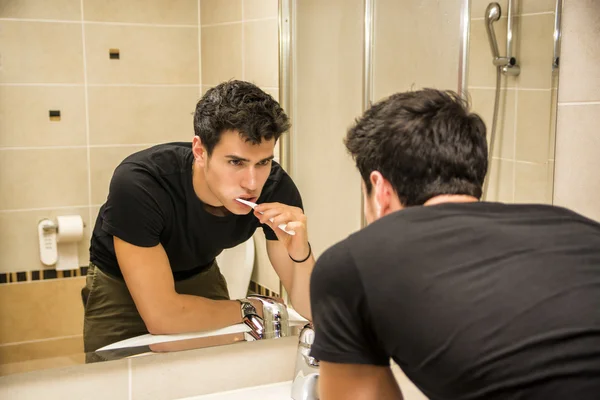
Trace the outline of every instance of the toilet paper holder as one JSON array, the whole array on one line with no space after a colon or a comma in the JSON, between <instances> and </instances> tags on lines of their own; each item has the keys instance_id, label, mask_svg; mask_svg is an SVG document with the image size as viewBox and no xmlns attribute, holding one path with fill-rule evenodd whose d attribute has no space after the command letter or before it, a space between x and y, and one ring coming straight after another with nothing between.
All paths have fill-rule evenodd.
<instances>
[{"instance_id":1,"label":"toilet paper holder","mask_svg":"<svg viewBox=\"0 0 600 400\"><path fill-rule=\"evenodd\" d=\"M58 225L50 220L48 218L49 223L48 221L42 228L44 232L49 233L55 232L58 233ZM86 227L86 223L84 222L83 221L83 225L84 229Z\"/></svg>"}]
</instances>

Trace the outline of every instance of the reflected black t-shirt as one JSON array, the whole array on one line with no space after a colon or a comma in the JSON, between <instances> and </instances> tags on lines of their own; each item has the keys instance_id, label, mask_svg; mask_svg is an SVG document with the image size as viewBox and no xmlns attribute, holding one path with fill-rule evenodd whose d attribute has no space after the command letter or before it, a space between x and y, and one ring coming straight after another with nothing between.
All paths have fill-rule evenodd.
<instances>
[{"instance_id":1,"label":"reflected black t-shirt","mask_svg":"<svg viewBox=\"0 0 600 400\"><path fill-rule=\"evenodd\" d=\"M100 209L93 232L90 250L90 260L103 271L117 277L122 277L114 251L113 236L140 247L152 247L161 243L165 248L175 280L184 279L207 268L222 250L233 247L248 240L259 226L263 228L267 240L278 240L275 234L267 225L261 225L253 213L242 215L215 216L205 210L204 205L194 192L192 177L193 156L190 143L169 143L152 147L133 154L125 159L116 169L111 181L107 201ZM302 201L296 186L288 175L277 163L273 162L271 170L257 203L277 202L302 208Z\"/></svg>"},{"instance_id":2,"label":"reflected black t-shirt","mask_svg":"<svg viewBox=\"0 0 600 400\"><path fill-rule=\"evenodd\" d=\"M600 399L600 224L563 208L540 205L508 205L497 203L467 203L408 208L384 217L329 249L318 260L311 278L311 302L316 334L311 356L327 362L388 366L391 357L429 399Z\"/></svg>"}]
</instances>

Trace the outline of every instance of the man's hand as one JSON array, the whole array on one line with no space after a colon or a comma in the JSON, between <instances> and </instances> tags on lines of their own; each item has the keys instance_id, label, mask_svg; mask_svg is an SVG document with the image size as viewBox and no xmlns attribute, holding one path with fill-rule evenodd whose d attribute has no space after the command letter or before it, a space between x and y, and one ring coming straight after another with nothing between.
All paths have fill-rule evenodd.
<instances>
[{"instance_id":1,"label":"man's hand","mask_svg":"<svg viewBox=\"0 0 600 400\"><path fill-rule=\"evenodd\" d=\"M300 208L278 203L263 203L254 208L254 214L262 224L268 225L275 233L280 243L282 243L287 250L289 256L296 260L304 260L309 254L310 250L308 242L307 227L307 219L303 212ZM286 229L295 231L295 235L289 235L277 227L281 224L287 224ZM269 221L273 218L273 222Z\"/></svg>"}]
</instances>

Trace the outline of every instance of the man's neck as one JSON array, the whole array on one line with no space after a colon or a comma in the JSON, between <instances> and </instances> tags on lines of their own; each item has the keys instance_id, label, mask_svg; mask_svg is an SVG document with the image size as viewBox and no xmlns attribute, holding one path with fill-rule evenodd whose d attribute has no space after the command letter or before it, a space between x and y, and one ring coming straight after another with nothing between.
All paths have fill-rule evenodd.
<instances>
[{"instance_id":1,"label":"man's neck","mask_svg":"<svg viewBox=\"0 0 600 400\"><path fill-rule=\"evenodd\" d=\"M210 190L204 178L204 171L194 163L192 166L192 182L195 194L198 198L205 206L205 210L212 214L219 216L229 215L229 211L223 206L214 194Z\"/></svg>"},{"instance_id":2,"label":"man's neck","mask_svg":"<svg viewBox=\"0 0 600 400\"><path fill-rule=\"evenodd\" d=\"M439 195L433 197L426 201L423 205L428 206L445 203L467 203L480 201L476 197L468 195Z\"/></svg>"}]
</instances>

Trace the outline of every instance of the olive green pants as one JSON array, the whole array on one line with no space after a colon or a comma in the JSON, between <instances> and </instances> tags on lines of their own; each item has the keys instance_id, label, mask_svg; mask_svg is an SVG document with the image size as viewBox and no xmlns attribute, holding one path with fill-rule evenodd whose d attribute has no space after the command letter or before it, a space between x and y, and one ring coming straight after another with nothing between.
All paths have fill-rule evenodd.
<instances>
[{"instance_id":1,"label":"olive green pants","mask_svg":"<svg viewBox=\"0 0 600 400\"><path fill-rule=\"evenodd\" d=\"M103 272L90 262L86 279L86 285L82 290L82 298L84 306L84 323L83 332L85 353L90 353L100 348L119 341L148 333L145 324L138 311L126 285L124 280L111 276ZM175 282L175 289L177 293L182 294L195 295L216 300L228 300L229 296L226 282L215 261L208 269L185 280Z\"/></svg>"}]
</instances>

